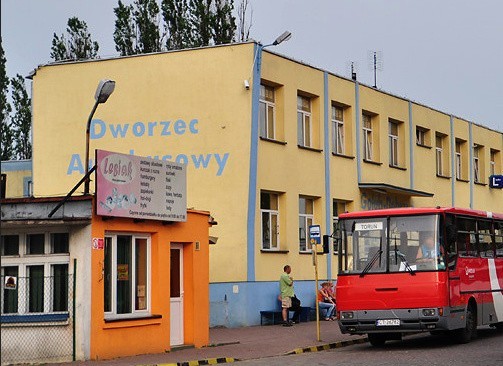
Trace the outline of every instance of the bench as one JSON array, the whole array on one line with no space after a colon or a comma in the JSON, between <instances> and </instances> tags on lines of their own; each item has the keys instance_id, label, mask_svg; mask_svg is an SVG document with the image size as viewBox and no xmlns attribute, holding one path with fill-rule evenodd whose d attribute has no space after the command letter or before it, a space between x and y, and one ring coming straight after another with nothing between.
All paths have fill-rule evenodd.
<instances>
[{"instance_id":1,"label":"bench","mask_svg":"<svg viewBox=\"0 0 503 366\"><path fill-rule=\"evenodd\" d=\"M272 325L279 324L283 322L282 315L282 309L276 309L272 310L260 311L261 320L260 323L261 325L268 324ZM305 322L312 320L312 316L316 309L309 307L305 307L301 306L300 321ZM290 310L287 315L287 319L290 319L290 312L294 312Z\"/></svg>"}]
</instances>

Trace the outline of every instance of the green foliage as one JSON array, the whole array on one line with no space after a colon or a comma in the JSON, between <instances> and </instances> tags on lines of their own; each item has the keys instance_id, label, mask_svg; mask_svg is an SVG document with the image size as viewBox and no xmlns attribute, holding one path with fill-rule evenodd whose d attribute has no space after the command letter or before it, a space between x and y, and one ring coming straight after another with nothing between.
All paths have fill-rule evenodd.
<instances>
[{"instance_id":1,"label":"green foliage","mask_svg":"<svg viewBox=\"0 0 503 366\"><path fill-rule=\"evenodd\" d=\"M136 0L133 4L126 6L119 0L118 5L114 10L116 17L114 35L115 48L122 56L155 52L163 51L162 36L159 32L160 28L160 10L156 0Z\"/></svg>"},{"instance_id":2,"label":"green foliage","mask_svg":"<svg viewBox=\"0 0 503 366\"><path fill-rule=\"evenodd\" d=\"M132 55L135 54L135 25L132 19L133 5L126 6L119 0L117 8L114 8L114 12L116 16L115 28L113 36L115 44L115 48L120 54L122 56Z\"/></svg>"},{"instance_id":3,"label":"green foliage","mask_svg":"<svg viewBox=\"0 0 503 366\"><path fill-rule=\"evenodd\" d=\"M80 20L76 17L68 18L67 29L67 39L63 33L59 38L54 32L52 43L51 52L50 56L54 61L73 60L92 59L97 57L97 53L99 49L99 45L96 41L92 41L91 36L88 30L86 22Z\"/></svg>"},{"instance_id":4,"label":"green foliage","mask_svg":"<svg viewBox=\"0 0 503 366\"><path fill-rule=\"evenodd\" d=\"M1 121L0 139L1 147L0 155L1 160L11 160L14 156L14 139L13 132L10 125L10 117L11 107L7 100L8 89L10 81L6 74L6 60L0 36L0 87L1 91L0 95Z\"/></svg>"},{"instance_id":5,"label":"green foliage","mask_svg":"<svg viewBox=\"0 0 503 366\"><path fill-rule=\"evenodd\" d=\"M161 6L163 18L165 22L165 29L167 37L166 42L166 46L168 50L184 49L190 47L192 43L191 36L191 29L189 21L189 10L187 0L163 0Z\"/></svg>"},{"instance_id":6,"label":"green foliage","mask_svg":"<svg viewBox=\"0 0 503 366\"><path fill-rule=\"evenodd\" d=\"M192 33L192 47L201 47L210 45L210 41L212 40L212 17L211 8L212 0L190 0L189 7L189 21Z\"/></svg>"},{"instance_id":7,"label":"green foliage","mask_svg":"<svg viewBox=\"0 0 503 366\"><path fill-rule=\"evenodd\" d=\"M156 0L136 0L129 7L119 0L118 5L114 10L116 16L114 38L116 48L123 56L129 55L205 46L223 44L233 42L236 36L236 19L232 14L234 7L234 0L161 0L162 19L165 25L160 24L159 9ZM165 36L166 42L162 42Z\"/></svg>"},{"instance_id":8,"label":"green foliage","mask_svg":"<svg viewBox=\"0 0 503 366\"><path fill-rule=\"evenodd\" d=\"M136 24L137 30L137 53L143 54L145 53L158 52L162 50L162 45L161 36L159 35L160 19L160 15L159 17L160 10L156 0L136 0L135 2L136 10L133 11L133 18Z\"/></svg>"},{"instance_id":9,"label":"green foliage","mask_svg":"<svg viewBox=\"0 0 503 366\"><path fill-rule=\"evenodd\" d=\"M234 40L236 31L236 20L234 16L232 16L232 12L234 8L233 0L215 0L215 10L212 19L213 37L215 45L221 44L225 44L230 43Z\"/></svg>"},{"instance_id":10,"label":"green foliage","mask_svg":"<svg viewBox=\"0 0 503 366\"><path fill-rule=\"evenodd\" d=\"M31 103L31 98L28 97L24 79L21 75L17 74L16 77L11 79L12 89L12 98L15 112L11 119L11 123L15 138L16 143L15 146L15 154L18 159L30 159L32 154L31 137L31 122L32 118Z\"/></svg>"}]
</instances>

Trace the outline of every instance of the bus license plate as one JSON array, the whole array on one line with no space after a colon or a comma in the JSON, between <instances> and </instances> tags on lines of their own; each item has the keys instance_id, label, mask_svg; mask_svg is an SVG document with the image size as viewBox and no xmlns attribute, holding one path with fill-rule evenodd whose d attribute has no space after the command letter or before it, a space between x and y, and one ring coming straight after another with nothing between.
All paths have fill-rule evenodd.
<instances>
[{"instance_id":1,"label":"bus license plate","mask_svg":"<svg viewBox=\"0 0 503 366\"><path fill-rule=\"evenodd\" d=\"M399 326L400 324L400 319L381 319L377 320L376 326Z\"/></svg>"}]
</instances>

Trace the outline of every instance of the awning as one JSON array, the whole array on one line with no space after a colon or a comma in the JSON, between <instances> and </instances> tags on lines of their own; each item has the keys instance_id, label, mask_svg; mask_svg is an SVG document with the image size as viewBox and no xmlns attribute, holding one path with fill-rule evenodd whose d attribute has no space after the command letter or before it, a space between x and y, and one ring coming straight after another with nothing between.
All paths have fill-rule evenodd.
<instances>
[{"instance_id":1,"label":"awning","mask_svg":"<svg viewBox=\"0 0 503 366\"><path fill-rule=\"evenodd\" d=\"M433 197L435 194L427 192L406 188L392 185L384 183L359 183L358 185L359 189L365 189L373 191L377 193L384 194L396 194L408 196L413 197L413 196L418 197Z\"/></svg>"}]
</instances>

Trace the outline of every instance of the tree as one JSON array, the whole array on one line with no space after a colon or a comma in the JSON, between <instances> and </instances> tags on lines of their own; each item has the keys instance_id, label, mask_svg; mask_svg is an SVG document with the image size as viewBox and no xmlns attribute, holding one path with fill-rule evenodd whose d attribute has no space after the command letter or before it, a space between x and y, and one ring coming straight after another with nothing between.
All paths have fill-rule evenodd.
<instances>
[{"instance_id":1,"label":"tree","mask_svg":"<svg viewBox=\"0 0 503 366\"><path fill-rule=\"evenodd\" d=\"M28 97L24 79L21 75L17 74L16 77L11 79L12 89L12 96L14 108L14 115L11 119L11 123L16 143L15 146L15 154L18 159L30 159L32 154L31 137L31 122L32 118L31 103L31 98Z\"/></svg>"},{"instance_id":2,"label":"tree","mask_svg":"<svg viewBox=\"0 0 503 366\"><path fill-rule=\"evenodd\" d=\"M234 7L233 0L215 0L215 9L213 14L211 18L213 31L213 40L215 45L221 44L225 44L230 43L234 41L236 29L236 18L232 14Z\"/></svg>"},{"instance_id":3,"label":"tree","mask_svg":"<svg viewBox=\"0 0 503 366\"><path fill-rule=\"evenodd\" d=\"M52 44L50 57L55 61L72 60L93 59L97 57L97 53L99 49L99 45L96 41L92 41L91 36L88 30L86 22L80 20L76 17L68 18L67 27L67 31L68 41L63 33L60 38L54 32Z\"/></svg>"},{"instance_id":4,"label":"tree","mask_svg":"<svg viewBox=\"0 0 503 366\"><path fill-rule=\"evenodd\" d=\"M252 24L253 11L250 7L250 12L249 21L247 25L247 15L249 0L242 0L238 8L238 13L237 36L237 42L243 42L248 41L250 35L250 31Z\"/></svg>"},{"instance_id":5,"label":"tree","mask_svg":"<svg viewBox=\"0 0 503 366\"><path fill-rule=\"evenodd\" d=\"M132 17L133 7L132 5L126 6L119 0L117 8L114 8L114 12L116 16L115 27L114 34L113 34L115 45L115 49L119 52L121 56L134 55L135 53L135 44L136 40L135 35L135 26Z\"/></svg>"},{"instance_id":6,"label":"tree","mask_svg":"<svg viewBox=\"0 0 503 366\"><path fill-rule=\"evenodd\" d=\"M10 124L10 117L11 107L7 100L8 89L10 81L6 74L6 60L3 48L1 35L0 37L0 88L1 90L0 94L1 132L0 130L1 148L0 157L2 161L7 160L12 160L14 157L14 139L12 130Z\"/></svg>"},{"instance_id":7,"label":"tree","mask_svg":"<svg viewBox=\"0 0 503 366\"><path fill-rule=\"evenodd\" d=\"M211 8L212 0L190 0L189 5L189 21L191 29L192 39L192 47L201 47L210 45L210 41L212 40L212 15Z\"/></svg>"},{"instance_id":8,"label":"tree","mask_svg":"<svg viewBox=\"0 0 503 366\"><path fill-rule=\"evenodd\" d=\"M189 21L189 10L187 0L163 0L161 5L162 13L165 24L165 29L167 37L166 42L166 46L168 50L182 49L190 47L193 43L191 37L191 29Z\"/></svg>"},{"instance_id":9,"label":"tree","mask_svg":"<svg viewBox=\"0 0 503 366\"><path fill-rule=\"evenodd\" d=\"M117 8L113 8L116 16L114 35L114 41L116 46L116 50L123 56L128 55L141 54L153 52L158 52L163 50L163 39L164 35L160 33L160 10L156 0L136 0L133 4L126 6L119 0Z\"/></svg>"},{"instance_id":10,"label":"tree","mask_svg":"<svg viewBox=\"0 0 503 366\"><path fill-rule=\"evenodd\" d=\"M159 17L160 10L156 0L136 0L135 3L136 9L133 13L133 17L137 28L137 53L141 54L162 51L162 37L159 33L160 25L160 15Z\"/></svg>"}]
</instances>

